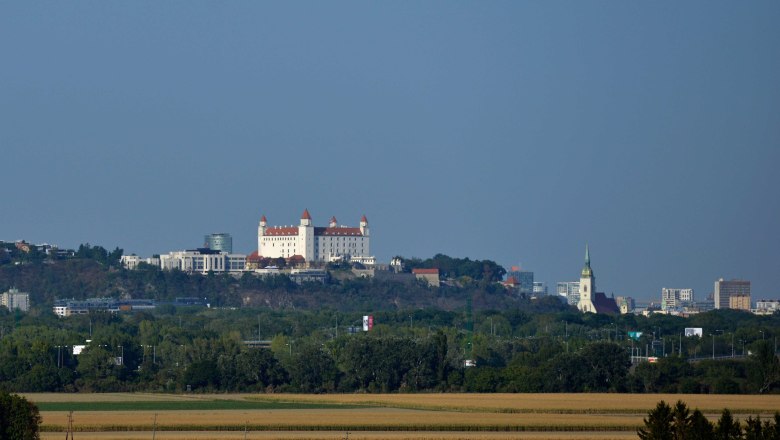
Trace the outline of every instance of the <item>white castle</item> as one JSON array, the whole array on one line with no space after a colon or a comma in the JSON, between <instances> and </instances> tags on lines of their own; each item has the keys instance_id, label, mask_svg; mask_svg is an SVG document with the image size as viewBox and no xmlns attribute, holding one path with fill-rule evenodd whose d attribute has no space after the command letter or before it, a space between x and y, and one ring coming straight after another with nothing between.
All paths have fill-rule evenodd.
<instances>
[{"instance_id":1,"label":"white castle","mask_svg":"<svg viewBox=\"0 0 780 440\"><path fill-rule=\"evenodd\" d=\"M375 257L370 256L370 236L367 218L363 214L358 227L338 225L336 218L332 217L328 227L313 227L311 216L306 208L302 214L299 226L268 226L265 214L261 217L258 228L258 256L266 258L289 258L295 256L302 256L308 263L317 262L330 262L342 260L370 265L375 264Z\"/></svg>"}]
</instances>

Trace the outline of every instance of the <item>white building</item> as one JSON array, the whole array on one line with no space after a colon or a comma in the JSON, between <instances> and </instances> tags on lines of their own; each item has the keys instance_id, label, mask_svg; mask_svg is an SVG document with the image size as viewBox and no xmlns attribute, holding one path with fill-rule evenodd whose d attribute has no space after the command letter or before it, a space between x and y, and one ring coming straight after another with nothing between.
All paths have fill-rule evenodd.
<instances>
[{"instance_id":1,"label":"white building","mask_svg":"<svg viewBox=\"0 0 780 440\"><path fill-rule=\"evenodd\" d=\"M575 281L571 282L557 282L557 294L566 298L568 304L576 306L579 301L579 281Z\"/></svg>"},{"instance_id":2,"label":"white building","mask_svg":"<svg viewBox=\"0 0 780 440\"><path fill-rule=\"evenodd\" d=\"M543 282L534 281L533 284L533 295L538 297L539 296L546 296L548 293L547 285Z\"/></svg>"},{"instance_id":3,"label":"white building","mask_svg":"<svg viewBox=\"0 0 780 440\"><path fill-rule=\"evenodd\" d=\"M780 310L780 300L776 299L767 300L763 299L756 302L756 308L753 313L760 314L772 314L779 310Z\"/></svg>"},{"instance_id":4,"label":"white building","mask_svg":"<svg viewBox=\"0 0 780 440\"><path fill-rule=\"evenodd\" d=\"M689 288L685 289L677 288L662 288L661 305L662 310L674 309L692 305L694 301L694 290Z\"/></svg>"},{"instance_id":5,"label":"white building","mask_svg":"<svg viewBox=\"0 0 780 440\"><path fill-rule=\"evenodd\" d=\"M268 226L266 217L262 215L258 229L258 256L265 258L289 258L297 255L303 257L307 263L318 262L330 262L344 260L371 265L375 263L375 258L370 255L370 236L368 222L364 214L358 227L338 225L336 218L332 217L328 227L314 227L309 213L306 209L301 216L299 226Z\"/></svg>"},{"instance_id":6,"label":"white building","mask_svg":"<svg viewBox=\"0 0 780 440\"><path fill-rule=\"evenodd\" d=\"M142 258L136 255L123 255L120 259L120 263L127 269L132 270L137 269L140 263L145 263L150 265L160 267L160 261L159 257L146 258Z\"/></svg>"},{"instance_id":7,"label":"white building","mask_svg":"<svg viewBox=\"0 0 780 440\"><path fill-rule=\"evenodd\" d=\"M0 296L0 306L4 306L10 310L17 309L28 313L30 304L29 298L29 294L25 292L21 292L15 288L11 288Z\"/></svg>"},{"instance_id":8,"label":"white building","mask_svg":"<svg viewBox=\"0 0 780 440\"><path fill-rule=\"evenodd\" d=\"M230 254L223 252L200 248L201 249L172 252L166 255L160 255L160 268L164 270L170 270L177 269L185 272L206 274L209 272L220 273L224 272L235 273L245 271L246 265L246 255L240 254Z\"/></svg>"}]
</instances>

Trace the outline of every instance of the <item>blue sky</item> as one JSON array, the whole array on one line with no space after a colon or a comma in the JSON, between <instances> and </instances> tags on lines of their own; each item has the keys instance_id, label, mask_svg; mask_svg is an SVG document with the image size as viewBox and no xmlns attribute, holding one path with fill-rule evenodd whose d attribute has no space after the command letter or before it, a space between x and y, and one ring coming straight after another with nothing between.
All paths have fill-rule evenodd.
<instances>
[{"instance_id":1,"label":"blue sky","mask_svg":"<svg viewBox=\"0 0 780 440\"><path fill-rule=\"evenodd\" d=\"M774 1L738 2L216 2L21 2L0 4L0 141L5 187L0 239L56 243L67 247L89 242L145 255L198 246L207 232L232 232L236 251L252 252L259 216L264 213L272 224L295 224L306 207L320 226L334 214L342 224L355 224L366 213L372 228L372 248L381 261L396 255L425 257L440 253L522 265L548 284L577 278L588 242L599 289L642 299L659 298L661 287L693 287L704 298L718 277L751 279L755 298L780 297L780 74L780 3Z\"/></svg>"}]
</instances>

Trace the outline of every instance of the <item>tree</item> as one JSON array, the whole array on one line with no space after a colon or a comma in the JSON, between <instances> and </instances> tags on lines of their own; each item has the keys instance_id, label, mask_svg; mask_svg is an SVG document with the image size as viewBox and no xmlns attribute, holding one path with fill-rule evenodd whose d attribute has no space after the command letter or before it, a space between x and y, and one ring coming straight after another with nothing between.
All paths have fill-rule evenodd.
<instances>
[{"instance_id":1,"label":"tree","mask_svg":"<svg viewBox=\"0 0 780 440\"><path fill-rule=\"evenodd\" d=\"M714 431L714 438L717 440L737 440L742 439L742 430L739 421L735 420L728 409L724 409L722 413L721 417L718 421Z\"/></svg>"},{"instance_id":2,"label":"tree","mask_svg":"<svg viewBox=\"0 0 780 440\"><path fill-rule=\"evenodd\" d=\"M648 417L643 420L645 427L638 430L638 435L641 440L674 440L673 425L674 415L670 406L663 400L657 404L656 408L648 413Z\"/></svg>"},{"instance_id":3,"label":"tree","mask_svg":"<svg viewBox=\"0 0 780 440\"><path fill-rule=\"evenodd\" d=\"M714 438L713 425L703 414L700 410L696 409L691 415L689 421L689 426L690 428L686 440L710 440Z\"/></svg>"},{"instance_id":4,"label":"tree","mask_svg":"<svg viewBox=\"0 0 780 440\"><path fill-rule=\"evenodd\" d=\"M39 439L39 427L41 420L38 409L35 405L24 398L17 395L11 395L4 391L0 391L0 438L7 440L35 440Z\"/></svg>"}]
</instances>

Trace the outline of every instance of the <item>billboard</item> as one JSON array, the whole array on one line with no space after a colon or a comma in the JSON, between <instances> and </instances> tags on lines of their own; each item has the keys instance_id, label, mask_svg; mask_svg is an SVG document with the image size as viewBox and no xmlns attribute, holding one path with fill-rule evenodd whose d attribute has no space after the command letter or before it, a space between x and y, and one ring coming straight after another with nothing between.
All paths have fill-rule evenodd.
<instances>
[{"instance_id":1,"label":"billboard","mask_svg":"<svg viewBox=\"0 0 780 440\"><path fill-rule=\"evenodd\" d=\"M363 331L370 331L373 327L374 321L373 319L373 315L364 315L363 318Z\"/></svg>"},{"instance_id":2,"label":"billboard","mask_svg":"<svg viewBox=\"0 0 780 440\"><path fill-rule=\"evenodd\" d=\"M635 331L630 331L629 333L628 331L628 335L631 339L638 340L642 336L643 332Z\"/></svg>"},{"instance_id":3,"label":"billboard","mask_svg":"<svg viewBox=\"0 0 780 440\"><path fill-rule=\"evenodd\" d=\"M684 333L686 337L696 336L701 337L703 336L703 329L701 328L685 328Z\"/></svg>"}]
</instances>

